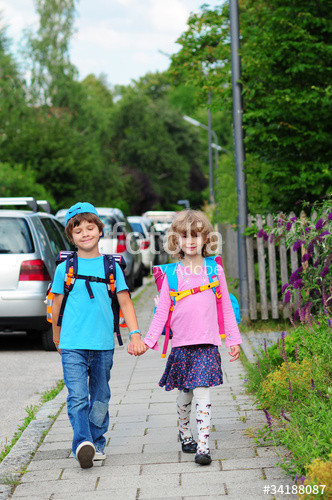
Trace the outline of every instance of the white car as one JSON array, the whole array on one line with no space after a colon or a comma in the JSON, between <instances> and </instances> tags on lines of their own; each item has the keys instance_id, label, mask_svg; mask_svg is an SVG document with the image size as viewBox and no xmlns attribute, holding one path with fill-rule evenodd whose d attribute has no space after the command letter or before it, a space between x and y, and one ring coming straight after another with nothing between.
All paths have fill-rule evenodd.
<instances>
[{"instance_id":1,"label":"white car","mask_svg":"<svg viewBox=\"0 0 332 500\"><path fill-rule=\"evenodd\" d=\"M145 274L151 273L153 265L154 265L156 256L155 237L153 233L148 230L151 225L148 219L144 219L143 217L139 216L129 216L128 219L133 231L139 239L139 246L142 257L142 262L144 269Z\"/></svg>"}]
</instances>

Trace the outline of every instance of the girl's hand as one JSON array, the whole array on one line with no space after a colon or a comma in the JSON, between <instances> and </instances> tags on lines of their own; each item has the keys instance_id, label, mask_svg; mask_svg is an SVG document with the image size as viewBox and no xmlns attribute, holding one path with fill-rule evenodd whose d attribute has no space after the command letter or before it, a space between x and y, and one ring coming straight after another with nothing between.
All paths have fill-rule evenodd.
<instances>
[{"instance_id":1,"label":"girl's hand","mask_svg":"<svg viewBox=\"0 0 332 500\"><path fill-rule=\"evenodd\" d=\"M231 346L230 349L229 355L233 357L234 358L230 360L230 362L234 361L238 359L240 355L240 345L233 345L235 346Z\"/></svg>"},{"instance_id":2,"label":"girl's hand","mask_svg":"<svg viewBox=\"0 0 332 500\"><path fill-rule=\"evenodd\" d=\"M133 336L131 341L127 347L127 352L132 355L139 356L145 353L148 348L148 346L139 338L135 338L137 337Z\"/></svg>"}]
</instances>

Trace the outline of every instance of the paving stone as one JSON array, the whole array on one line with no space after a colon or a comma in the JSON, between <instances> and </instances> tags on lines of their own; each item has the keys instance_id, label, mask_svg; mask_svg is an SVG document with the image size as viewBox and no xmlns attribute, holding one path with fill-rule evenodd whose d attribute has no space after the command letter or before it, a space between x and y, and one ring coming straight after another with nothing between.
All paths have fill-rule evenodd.
<instances>
[{"instance_id":1,"label":"paving stone","mask_svg":"<svg viewBox=\"0 0 332 500\"><path fill-rule=\"evenodd\" d=\"M81 477L83 472L89 474L97 479L99 477L119 478L130 477L131 481L135 475L135 481L140 474L141 464L131 465L111 465L110 463L106 464L106 459L103 466L99 467L94 467L86 471L82 471L79 467L67 469L64 470L61 477L61 480L68 480L77 479Z\"/></svg>"},{"instance_id":2,"label":"paving stone","mask_svg":"<svg viewBox=\"0 0 332 500\"><path fill-rule=\"evenodd\" d=\"M145 486L140 489L139 495L139 499L153 499L178 498L182 498L193 494L193 487L190 485L182 485L177 487L169 488L160 488L153 486ZM211 495L225 496L225 492L223 484L215 484L195 485L194 490L197 495L201 498L205 498Z\"/></svg>"},{"instance_id":3,"label":"paving stone","mask_svg":"<svg viewBox=\"0 0 332 500\"><path fill-rule=\"evenodd\" d=\"M17 496L16 495L29 498L34 495L40 498L54 498L57 493L65 493L69 496L66 498L70 498L72 493L75 493L95 490L96 482L96 477L82 477L78 480L74 481L66 481L61 480L53 481L36 481L32 483L20 483L15 490L13 497Z\"/></svg>"},{"instance_id":4,"label":"paving stone","mask_svg":"<svg viewBox=\"0 0 332 500\"><path fill-rule=\"evenodd\" d=\"M279 458L275 457L266 457L260 458L260 457L242 459L230 460L222 460L222 469L226 471L227 470L238 470L255 469L265 467L267 468L274 467Z\"/></svg>"},{"instance_id":5,"label":"paving stone","mask_svg":"<svg viewBox=\"0 0 332 500\"><path fill-rule=\"evenodd\" d=\"M196 485L196 483L203 484L211 484L216 483L220 485L221 483L236 482L246 483L247 481L254 480L262 478L262 470L255 469L251 469L245 470L229 470L215 471L211 472L207 471L203 474L197 474L194 472L191 474L183 474L181 477L181 484L184 485L188 484L192 484ZM197 468L201 468L201 466L195 464Z\"/></svg>"}]
</instances>

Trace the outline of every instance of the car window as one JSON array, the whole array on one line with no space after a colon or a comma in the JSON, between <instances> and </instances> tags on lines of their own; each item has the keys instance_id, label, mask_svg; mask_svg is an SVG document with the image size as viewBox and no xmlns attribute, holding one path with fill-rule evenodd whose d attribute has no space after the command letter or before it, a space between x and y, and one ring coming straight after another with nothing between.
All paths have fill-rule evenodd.
<instances>
[{"instance_id":1,"label":"car window","mask_svg":"<svg viewBox=\"0 0 332 500\"><path fill-rule=\"evenodd\" d=\"M56 255L62 250L64 249L64 242L60 234L57 230L51 219L47 218L41 217L41 221L45 229L50 242L51 248L53 253Z\"/></svg>"},{"instance_id":2,"label":"car window","mask_svg":"<svg viewBox=\"0 0 332 500\"><path fill-rule=\"evenodd\" d=\"M61 223L56 220L52 219L52 223L55 224L55 225L61 236L63 240L63 249L69 250L74 249L74 246L69 243L66 236L64 227Z\"/></svg>"},{"instance_id":3,"label":"car window","mask_svg":"<svg viewBox=\"0 0 332 500\"><path fill-rule=\"evenodd\" d=\"M0 254L17 254L34 253L35 249L30 230L25 219L21 218L7 217L0 217Z\"/></svg>"},{"instance_id":4,"label":"car window","mask_svg":"<svg viewBox=\"0 0 332 500\"><path fill-rule=\"evenodd\" d=\"M115 226L116 222L115 218L108 216L104 215L100 215L99 217L104 224L104 237L109 238L110 238L114 237L113 232L114 224Z\"/></svg>"},{"instance_id":5,"label":"car window","mask_svg":"<svg viewBox=\"0 0 332 500\"><path fill-rule=\"evenodd\" d=\"M130 224L132 228L133 232L135 232L140 233L144 238L145 236L144 230L141 224L137 222L130 222Z\"/></svg>"}]
</instances>

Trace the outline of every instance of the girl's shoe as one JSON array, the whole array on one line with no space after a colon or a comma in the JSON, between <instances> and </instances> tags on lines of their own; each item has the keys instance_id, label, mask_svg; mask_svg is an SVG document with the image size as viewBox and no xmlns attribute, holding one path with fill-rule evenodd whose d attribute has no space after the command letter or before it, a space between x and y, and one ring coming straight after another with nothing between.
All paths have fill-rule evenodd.
<instances>
[{"instance_id":1,"label":"girl's shoe","mask_svg":"<svg viewBox=\"0 0 332 500\"><path fill-rule=\"evenodd\" d=\"M193 438L192 437L190 438L182 439L181 435L179 434L181 444L182 448L182 452L187 453L196 453L197 448L197 444Z\"/></svg>"},{"instance_id":2,"label":"girl's shoe","mask_svg":"<svg viewBox=\"0 0 332 500\"><path fill-rule=\"evenodd\" d=\"M95 449L94 444L88 441L83 441L77 448L76 453L76 457L78 461L80 464L81 468L85 469L86 468L91 468L93 465L93 459L95 455Z\"/></svg>"},{"instance_id":3,"label":"girl's shoe","mask_svg":"<svg viewBox=\"0 0 332 500\"><path fill-rule=\"evenodd\" d=\"M94 461L98 461L106 459L106 454L104 452L97 450L96 451L95 455L93 459Z\"/></svg>"},{"instance_id":4,"label":"girl's shoe","mask_svg":"<svg viewBox=\"0 0 332 500\"><path fill-rule=\"evenodd\" d=\"M211 456L207 453L197 453L195 457L195 463L199 464L200 465L210 465L212 460L211 461Z\"/></svg>"}]
</instances>

